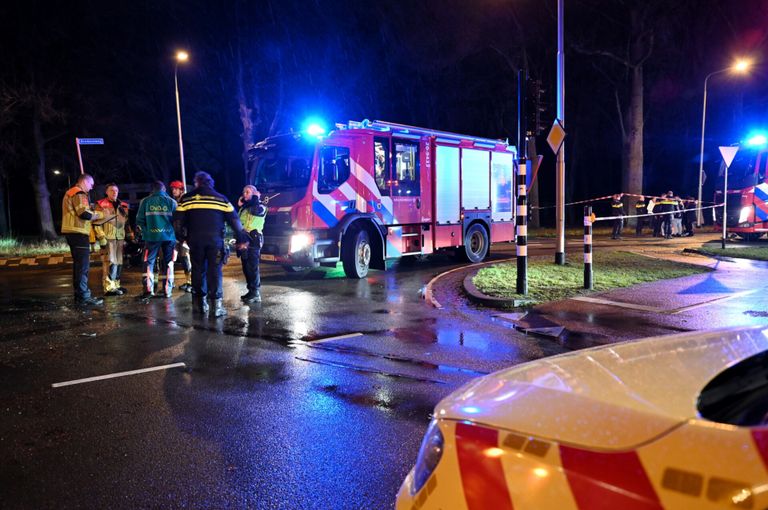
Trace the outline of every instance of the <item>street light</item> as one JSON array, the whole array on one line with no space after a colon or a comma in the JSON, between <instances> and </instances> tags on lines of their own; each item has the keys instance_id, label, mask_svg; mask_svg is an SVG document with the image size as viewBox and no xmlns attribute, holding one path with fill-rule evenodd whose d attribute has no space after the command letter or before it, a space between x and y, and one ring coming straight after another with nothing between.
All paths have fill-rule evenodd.
<instances>
[{"instance_id":1,"label":"street light","mask_svg":"<svg viewBox=\"0 0 768 510\"><path fill-rule=\"evenodd\" d=\"M184 190L186 191L186 184L185 169L183 145L182 132L180 113L180 105L178 81L178 67L179 63L183 63L188 61L189 57L188 53L185 51L178 51L175 56L176 63L174 69L175 93L179 144L181 169L182 182L184 186Z\"/></svg>"},{"instance_id":2,"label":"street light","mask_svg":"<svg viewBox=\"0 0 768 510\"><path fill-rule=\"evenodd\" d=\"M703 175L703 163L705 128L707 100L707 90L708 80L715 75L730 71L739 74L743 74L747 72L751 66L751 61L744 59L739 59L729 67L715 71L707 75L704 81L703 102L702 124L701 133L700 160L698 190L697 224L701 227L703 224L703 216L701 207L702 201Z\"/></svg>"}]
</instances>

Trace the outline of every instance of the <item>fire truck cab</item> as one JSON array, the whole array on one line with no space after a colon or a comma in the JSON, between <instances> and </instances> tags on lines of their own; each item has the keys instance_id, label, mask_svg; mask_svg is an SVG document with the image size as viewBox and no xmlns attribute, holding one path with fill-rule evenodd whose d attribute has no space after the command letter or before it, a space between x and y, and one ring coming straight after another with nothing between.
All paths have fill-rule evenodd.
<instances>
[{"instance_id":1,"label":"fire truck cab","mask_svg":"<svg viewBox=\"0 0 768 510\"><path fill-rule=\"evenodd\" d=\"M516 149L503 141L456 134L385 122L366 120L339 125L325 137L311 136L303 132L272 136L251 148L248 182L256 186L264 197L269 197L261 260L282 265L286 270L322 266L334 267L340 260L348 278L364 278L370 269L385 269L387 260L451 249L468 261L479 262L488 255L491 242L514 240L514 187Z\"/></svg>"},{"instance_id":2,"label":"fire truck cab","mask_svg":"<svg viewBox=\"0 0 768 510\"><path fill-rule=\"evenodd\" d=\"M768 149L765 145L757 146L747 143L740 147L728 169L726 213L727 231L731 232L748 241L758 240L768 229ZM722 208L713 208L716 224L722 225L723 217ZM723 200L722 181L715 195L715 203L722 204ZM720 173L724 175L724 165Z\"/></svg>"}]
</instances>

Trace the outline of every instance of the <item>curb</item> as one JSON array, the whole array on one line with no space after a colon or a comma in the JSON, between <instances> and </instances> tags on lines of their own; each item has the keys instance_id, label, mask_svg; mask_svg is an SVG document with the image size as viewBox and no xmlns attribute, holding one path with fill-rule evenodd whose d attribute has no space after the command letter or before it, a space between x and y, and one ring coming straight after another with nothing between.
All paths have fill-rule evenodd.
<instances>
[{"instance_id":1,"label":"curb","mask_svg":"<svg viewBox=\"0 0 768 510\"><path fill-rule=\"evenodd\" d=\"M56 255L42 255L26 257L16 257L0 258L0 269L5 268L36 267L43 267L64 265L68 265L72 264L72 257L68 254L60 254ZM91 262L97 262L101 261L101 252L95 252L90 254Z\"/></svg>"},{"instance_id":2,"label":"curb","mask_svg":"<svg viewBox=\"0 0 768 510\"><path fill-rule=\"evenodd\" d=\"M471 301L487 306L493 307L510 308L516 308L537 303L533 299L528 299L502 298L487 295L483 293L476 287L472 281L473 277L476 275L480 268L472 271L464 278L463 283L464 290Z\"/></svg>"},{"instance_id":3,"label":"curb","mask_svg":"<svg viewBox=\"0 0 768 510\"><path fill-rule=\"evenodd\" d=\"M725 255L716 255L694 248L685 248L682 253L691 253L699 255L718 260L732 260L739 257L729 257ZM752 260L751 258L746 260Z\"/></svg>"}]
</instances>

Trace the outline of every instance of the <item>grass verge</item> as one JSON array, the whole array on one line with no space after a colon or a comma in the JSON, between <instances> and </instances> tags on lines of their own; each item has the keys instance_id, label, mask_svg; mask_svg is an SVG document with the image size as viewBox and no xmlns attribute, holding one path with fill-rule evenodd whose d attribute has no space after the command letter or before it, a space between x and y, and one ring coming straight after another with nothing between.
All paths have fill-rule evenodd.
<instances>
[{"instance_id":1,"label":"grass verge","mask_svg":"<svg viewBox=\"0 0 768 510\"><path fill-rule=\"evenodd\" d=\"M475 286L482 292L491 296L506 298L532 299L539 302L560 300L597 291L603 291L642 283L674 278L707 272L710 269L624 252L599 252L594 254L593 273L594 291L583 290L583 262L572 262L562 266L553 265L549 257L530 257L528 263L528 278L529 294L525 296L516 293L516 262L500 264L482 268L473 279Z\"/></svg>"},{"instance_id":2,"label":"grass verge","mask_svg":"<svg viewBox=\"0 0 768 510\"><path fill-rule=\"evenodd\" d=\"M734 258L742 258L756 260L768 261L768 245L757 247L729 247L724 250L721 247L720 241L716 242L710 243L704 243L698 251L705 254L715 256L722 256Z\"/></svg>"},{"instance_id":3,"label":"grass verge","mask_svg":"<svg viewBox=\"0 0 768 510\"><path fill-rule=\"evenodd\" d=\"M536 238L553 238L557 237L557 230L553 228L547 228L542 227L538 228L529 228L528 233L529 237ZM575 227L570 227L565 229L564 233L566 238L581 238L584 234L584 227L573 228ZM612 226L601 226L593 226L593 235L597 236L602 235L610 235L612 232ZM628 227L625 226L624 234L626 235L629 231Z\"/></svg>"},{"instance_id":4,"label":"grass verge","mask_svg":"<svg viewBox=\"0 0 768 510\"><path fill-rule=\"evenodd\" d=\"M69 253L69 248L64 240L48 241L23 241L13 238L5 237L0 239L0 257L19 257L54 254Z\"/></svg>"}]
</instances>

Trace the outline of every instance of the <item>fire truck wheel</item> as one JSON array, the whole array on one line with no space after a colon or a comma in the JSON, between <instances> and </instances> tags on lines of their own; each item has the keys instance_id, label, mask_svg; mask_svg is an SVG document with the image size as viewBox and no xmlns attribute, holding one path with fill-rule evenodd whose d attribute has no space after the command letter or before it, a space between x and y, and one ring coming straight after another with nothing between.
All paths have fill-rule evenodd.
<instances>
[{"instance_id":1,"label":"fire truck wheel","mask_svg":"<svg viewBox=\"0 0 768 510\"><path fill-rule=\"evenodd\" d=\"M737 233L738 236L742 239L747 242L753 242L758 240L762 235L762 233Z\"/></svg>"},{"instance_id":2,"label":"fire truck wheel","mask_svg":"<svg viewBox=\"0 0 768 510\"><path fill-rule=\"evenodd\" d=\"M345 234L342 246L342 261L345 273L349 278L358 279L364 278L368 273L371 256L371 247L368 233L365 229L354 226Z\"/></svg>"},{"instance_id":3,"label":"fire truck wheel","mask_svg":"<svg viewBox=\"0 0 768 510\"><path fill-rule=\"evenodd\" d=\"M475 223L469 227L465 235L463 249L461 255L468 261L474 263L480 262L487 256L489 248L489 239L486 230L481 224Z\"/></svg>"}]
</instances>

